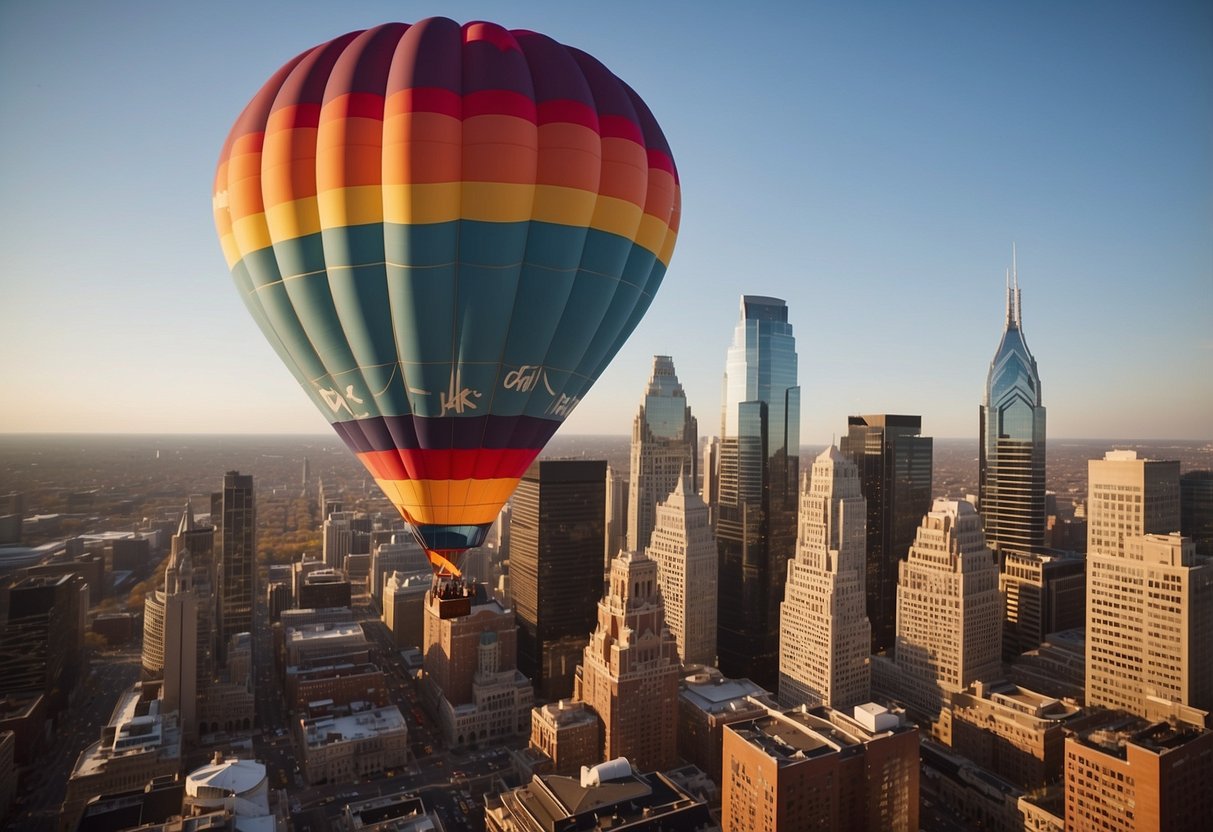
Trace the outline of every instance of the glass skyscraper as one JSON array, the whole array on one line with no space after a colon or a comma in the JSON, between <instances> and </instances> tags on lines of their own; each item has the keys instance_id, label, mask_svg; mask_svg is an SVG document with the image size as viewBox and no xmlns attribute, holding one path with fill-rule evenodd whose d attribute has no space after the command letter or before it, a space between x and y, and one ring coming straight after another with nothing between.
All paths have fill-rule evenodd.
<instances>
[{"instance_id":1,"label":"glass skyscraper","mask_svg":"<svg viewBox=\"0 0 1213 832\"><path fill-rule=\"evenodd\" d=\"M794 553L796 535L799 457L800 389L797 383L797 356L786 304L782 299L748 295L741 298L741 316L727 354L719 461L717 533L719 555L718 638L719 667L728 677L746 677L772 691L778 679L779 606L783 599L788 560Z\"/></svg>"},{"instance_id":2,"label":"glass skyscraper","mask_svg":"<svg viewBox=\"0 0 1213 832\"><path fill-rule=\"evenodd\" d=\"M228 641L237 633L253 632L254 600L256 596L255 510L253 476L230 471L225 474L222 491L212 494L212 523L216 523L219 543L218 594L218 646L220 657L226 662Z\"/></svg>"},{"instance_id":3,"label":"glass skyscraper","mask_svg":"<svg viewBox=\"0 0 1213 832\"><path fill-rule=\"evenodd\" d=\"M980 409L979 502L987 544L992 548L1038 553L1043 549L1046 523L1045 486L1045 416L1036 361L1028 349L1022 330L1020 293L1014 267L1007 291L1006 323L1001 341L990 366L984 401Z\"/></svg>"},{"instance_id":4,"label":"glass skyscraper","mask_svg":"<svg viewBox=\"0 0 1213 832\"><path fill-rule=\"evenodd\" d=\"M691 484L697 481L698 436L696 419L692 416L682 387L677 377L672 359L668 356L654 356L653 371L638 413L634 419L630 457L630 481L628 501L627 545L632 552L642 553L649 544L656 517L657 505L669 496L683 475Z\"/></svg>"},{"instance_id":5,"label":"glass skyscraper","mask_svg":"<svg viewBox=\"0 0 1213 832\"><path fill-rule=\"evenodd\" d=\"M921 435L921 417L913 415L872 414L848 417L848 434L841 439L840 449L859 469L861 489L866 501L866 612L871 625L872 652L882 652L893 647L896 621L896 598L899 563L905 560L922 518L932 507L933 439Z\"/></svg>"}]
</instances>

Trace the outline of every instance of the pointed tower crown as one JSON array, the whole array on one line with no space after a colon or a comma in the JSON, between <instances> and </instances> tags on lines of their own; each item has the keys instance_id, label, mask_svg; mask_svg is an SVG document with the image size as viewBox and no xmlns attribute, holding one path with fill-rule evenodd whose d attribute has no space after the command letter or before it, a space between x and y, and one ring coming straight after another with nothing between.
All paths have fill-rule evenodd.
<instances>
[{"instance_id":1,"label":"pointed tower crown","mask_svg":"<svg viewBox=\"0 0 1213 832\"><path fill-rule=\"evenodd\" d=\"M177 535L181 536L188 532L196 530L196 525L190 498L188 497L178 526Z\"/></svg>"}]
</instances>

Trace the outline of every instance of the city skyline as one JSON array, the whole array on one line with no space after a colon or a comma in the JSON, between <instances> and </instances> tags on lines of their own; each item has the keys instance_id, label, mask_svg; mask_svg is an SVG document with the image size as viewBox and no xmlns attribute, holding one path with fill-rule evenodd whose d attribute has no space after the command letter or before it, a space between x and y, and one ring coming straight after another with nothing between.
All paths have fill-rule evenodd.
<instances>
[{"instance_id":1,"label":"city skyline","mask_svg":"<svg viewBox=\"0 0 1213 832\"><path fill-rule=\"evenodd\" d=\"M133 4L12 7L0 12L0 100L16 118L3 139L4 243L9 258L0 280L10 325L0 384L19 405L0 415L0 433L68 432L325 434L328 430L242 310L213 234L207 192L225 131L265 77L290 56L344 31L438 14L538 30L598 56L649 101L672 146L685 191L682 230L668 276L646 318L561 433L626 435L654 354L672 355L691 407L713 434L734 304L743 293L783 298L801 341L802 438L823 445L857 412L921 413L925 435L973 437L982 384L1003 312L1003 273L1016 242L1027 329L1050 407L1050 438L1210 439L1213 347L1205 322L1213 301L1213 179L1212 9L1178 2L1163 11L1120 4L975 10L961 5L833 10L769 5L766 12L735 19L719 4L702 5L695 13L635 5L599 10L538 3L507 9L486 3L366 4L354 12L317 4L255 7L158 8ZM1148 397L1122 395L1126 385L1167 388L1172 406L1150 414ZM949 367L947 386L929 384L941 362ZM888 299L853 314L856 297Z\"/></svg>"}]
</instances>

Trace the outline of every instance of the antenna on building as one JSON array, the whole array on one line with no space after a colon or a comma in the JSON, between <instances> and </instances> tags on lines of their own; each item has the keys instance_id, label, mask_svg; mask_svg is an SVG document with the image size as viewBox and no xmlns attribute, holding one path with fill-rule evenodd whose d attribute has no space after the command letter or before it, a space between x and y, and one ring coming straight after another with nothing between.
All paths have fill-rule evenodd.
<instances>
[{"instance_id":1,"label":"antenna on building","mask_svg":"<svg viewBox=\"0 0 1213 832\"><path fill-rule=\"evenodd\" d=\"M1012 276L1014 291L1014 299L1015 303L1014 310L1014 319L1017 327L1022 327L1021 310L1021 298L1020 289L1018 283L1016 246L1013 241L1013 253Z\"/></svg>"}]
</instances>

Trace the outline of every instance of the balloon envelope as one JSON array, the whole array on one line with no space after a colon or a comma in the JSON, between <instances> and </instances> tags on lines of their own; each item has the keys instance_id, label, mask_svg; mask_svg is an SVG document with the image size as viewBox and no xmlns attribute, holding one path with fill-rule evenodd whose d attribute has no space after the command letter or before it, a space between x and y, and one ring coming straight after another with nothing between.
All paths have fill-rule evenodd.
<instances>
[{"instance_id":1,"label":"balloon envelope","mask_svg":"<svg viewBox=\"0 0 1213 832\"><path fill-rule=\"evenodd\" d=\"M679 223L680 193L675 164L661 130L638 95L591 56L536 33L433 17L412 25L395 23L347 34L308 50L287 63L263 86L234 124L220 156L213 193L216 226L227 261L247 307L282 360L421 538L436 570L457 576L459 552L479 544L530 463L604 369L648 308L669 264Z\"/></svg>"}]
</instances>

